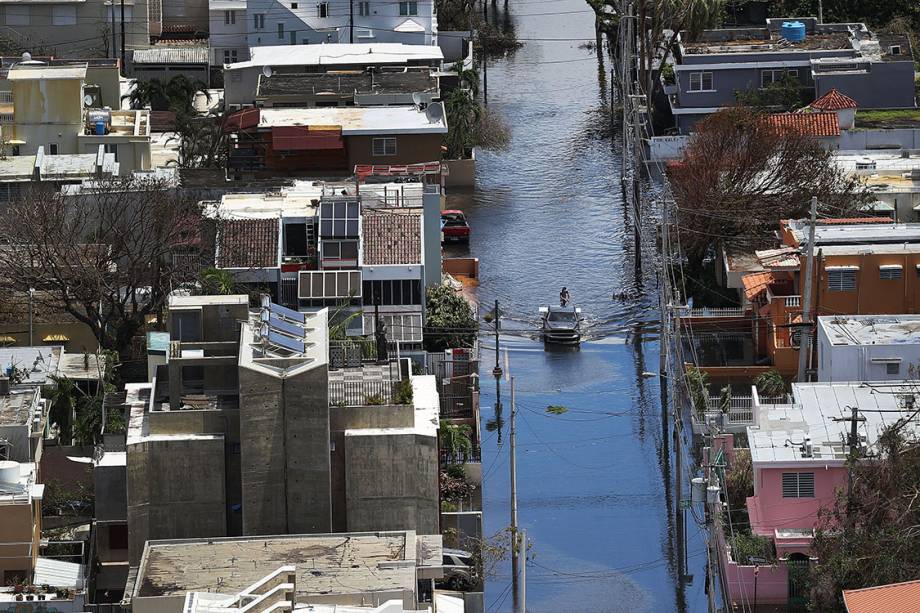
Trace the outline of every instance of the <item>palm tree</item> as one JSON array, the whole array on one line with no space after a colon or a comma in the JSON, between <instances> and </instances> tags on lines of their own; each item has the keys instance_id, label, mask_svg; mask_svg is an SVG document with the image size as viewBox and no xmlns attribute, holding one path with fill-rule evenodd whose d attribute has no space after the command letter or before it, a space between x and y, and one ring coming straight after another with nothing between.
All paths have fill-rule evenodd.
<instances>
[{"instance_id":1,"label":"palm tree","mask_svg":"<svg viewBox=\"0 0 920 613\"><path fill-rule=\"evenodd\" d=\"M466 152L476 145L477 126L482 114L482 106L465 91L461 89L454 89L445 100L445 108L447 116L449 130L446 138L447 156L452 159L459 159L467 157Z\"/></svg>"},{"instance_id":2,"label":"palm tree","mask_svg":"<svg viewBox=\"0 0 920 613\"><path fill-rule=\"evenodd\" d=\"M230 295L235 293L236 289L236 284L230 271L209 267L202 270L200 274L200 281L203 289L207 294L216 295Z\"/></svg>"},{"instance_id":3,"label":"palm tree","mask_svg":"<svg viewBox=\"0 0 920 613\"><path fill-rule=\"evenodd\" d=\"M759 393L765 396L778 396L784 393L786 388L786 384L781 374L775 369L772 368L755 377L754 383Z\"/></svg>"}]
</instances>

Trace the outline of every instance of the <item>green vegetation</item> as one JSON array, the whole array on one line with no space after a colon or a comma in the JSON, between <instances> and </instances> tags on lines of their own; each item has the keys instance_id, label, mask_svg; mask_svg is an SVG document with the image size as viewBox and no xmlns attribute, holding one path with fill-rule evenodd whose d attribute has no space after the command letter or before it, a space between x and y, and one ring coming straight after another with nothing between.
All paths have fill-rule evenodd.
<instances>
[{"instance_id":1,"label":"green vegetation","mask_svg":"<svg viewBox=\"0 0 920 613\"><path fill-rule=\"evenodd\" d=\"M764 88L744 90L735 92L736 101L741 105L777 112L787 112L797 109L810 101L810 90L803 88L797 78L788 75L781 81L773 83ZM808 98L803 97L804 93Z\"/></svg>"},{"instance_id":2,"label":"green vegetation","mask_svg":"<svg viewBox=\"0 0 920 613\"><path fill-rule=\"evenodd\" d=\"M203 295L230 295L236 293L236 284L232 274L229 271L212 267L208 267L201 270L199 277Z\"/></svg>"},{"instance_id":3,"label":"green vegetation","mask_svg":"<svg viewBox=\"0 0 920 613\"><path fill-rule=\"evenodd\" d=\"M444 100L449 130L445 140L447 149L446 158L451 159L469 159L474 146L492 150L505 150L510 140L510 132L501 117L482 105L471 93L462 89L454 89Z\"/></svg>"},{"instance_id":4,"label":"green vegetation","mask_svg":"<svg viewBox=\"0 0 920 613\"><path fill-rule=\"evenodd\" d=\"M672 85L676 84L676 75L673 64L667 63L661 68L660 75L663 81L667 85Z\"/></svg>"},{"instance_id":5,"label":"green vegetation","mask_svg":"<svg viewBox=\"0 0 920 613\"><path fill-rule=\"evenodd\" d=\"M754 380L754 384L759 394L763 396L769 396L774 397L782 395L785 391L786 387L785 381L779 371L771 368L757 376Z\"/></svg>"},{"instance_id":6,"label":"green vegetation","mask_svg":"<svg viewBox=\"0 0 920 613\"><path fill-rule=\"evenodd\" d=\"M427 319L424 334L425 351L434 352L442 351L449 348L472 347L478 333L478 322L470 304L459 292L446 285L426 288Z\"/></svg>"},{"instance_id":7,"label":"green vegetation","mask_svg":"<svg viewBox=\"0 0 920 613\"><path fill-rule=\"evenodd\" d=\"M566 407L559 405L551 405L546 408L546 413L557 415L561 415L566 413L569 411Z\"/></svg>"},{"instance_id":8,"label":"green vegetation","mask_svg":"<svg viewBox=\"0 0 920 613\"><path fill-rule=\"evenodd\" d=\"M730 537L733 558L739 565L763 565L775 563L776 556L772 540L766 537L753 534L748 529L736 529L734 537Z\"/></svg>"},{"instance_id":9,"label":"green vegetation","mask_svg":"<svg viewBox=\"0 0 920 613\"><path fill-rule=\"evenodd\" d=\"M398 382L394 388L393 399L393 404L401 404L408 405L413 403L413 397L414 397L412 385L410 379L403 379Z\"/></svg>"},{"instance_id":10,"label":"green vegetation","mask_svg":"<svg viewBox=\"0 0 920 613\"><path fill-rule=\"evenodd\" d=\"M862 128L882 128L907 127L918 127L920 124L920 109L877 109L873 110L857 110L855 124L857 129Z\"/></svg>"},{"instance_id":11,"label":"green vegetation","mask_svg":"<svg viewBox=\"0 0 920 613\"><path fill-rule=\"evenodd\" d=\"M691 406L699 418L703 419L708 409L709 395L709 374L702 371L694 366L688 367L685 375L691 398Z\"/></svg>"},{"instance_id":12,"label":"green vegetation","mask_svg":"<svg viewBox=\"0 0 920 613\"><path fill-rule=\"evenodd\" d=\"M466 424L454 424L441 419L439 431L439 439L441 450L451 458L459 462L465 461L468 456L472 455L473 449L473 445L471 437L472 433L471 427Z\"/></svg>"}]
</instances>

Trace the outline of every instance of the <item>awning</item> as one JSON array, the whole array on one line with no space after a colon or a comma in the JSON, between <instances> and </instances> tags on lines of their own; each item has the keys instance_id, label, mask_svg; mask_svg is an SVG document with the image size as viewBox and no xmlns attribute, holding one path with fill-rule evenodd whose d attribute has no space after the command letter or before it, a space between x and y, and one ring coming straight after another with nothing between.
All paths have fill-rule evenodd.
<instances>
[{"instance_id":1,"label":"awning","mask_svg":"<svg viewBox=\"0 0 920 613\"><path fill-rule=\"evenodd\" d=\"M893 204L883 201L877 200L870 203L864 205L859 209L862 211L887 212L894 212L895 208Z\"/></svg>"},{"instance_id":2,"label":"awning","mask_svg":"<svg viewBox=\"0 0 920 613\"><path fill-rule=\"evenodd\" d=\"M344 142L341 135L341 128L325 126L318 129L312 129L308 126L277 126L272 128L272 148L276 151L336 150L344 148Z\"/></svg>"},{"instance_id":3,"label":"awning","mask_svg":"<svg viewBox=\"0 0 920 613\"><path fill-rule=\"evenodd\" d=\"M12 336L4 335L5 336L0 336L0 343L15 343L16 339Z\"/></svg>"},{"instance_id":4,"label":"awning","mask_svg":"<svg viewBox=\"0 0 920 613\"><path fill-rule=\"evenodd\" d=\"M759 273L754 273L743 275L741 279L744 289L745 295L748 300L752 301L767 289L775 280L775 276L770 272L763 272Z\"/></svg>"},{"instance_id":5,"label":"awning","mask_svg":"<svg viewBox=\"0 0 920 613\"><path fill-rule=\"evenodd\" d=\"M260 119L260 109L256 108L248 108L233 113L226 118L224 125L224 132L246 129L258 126Z\"/></svg>"},{"instance_id":6,"label":"awning","mask_svg":"<svg viewBox=\"0 0 920 613\"><path fill-rule=\"evenodd\" d=\"M63 334L49 334L42 339L43 342L67 342L70 340L69 337Z\"/></svg>"},{"instance_id":7,"label":"awning","mask_svg":"<svg viewBox=\"0 0 920 613\"><path fill-rule=\"evenodd\" d=\"M5 142L10 145L20 145L27 144L25 140L19 139L12 139Z\"/></svg>"}]
</instances>

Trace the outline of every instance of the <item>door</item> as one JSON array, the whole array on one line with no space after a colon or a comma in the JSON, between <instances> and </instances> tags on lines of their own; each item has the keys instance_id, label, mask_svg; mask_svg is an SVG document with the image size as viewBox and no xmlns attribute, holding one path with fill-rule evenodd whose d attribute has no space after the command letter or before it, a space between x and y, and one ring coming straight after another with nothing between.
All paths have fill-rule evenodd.
<instances>
[{"instance_id":1,"label":"door","mask_svg":"<svg viewBox=\"0 0 920 613\"><path fill-rule=\"evenodd\" d=\"M789 556L786 562L788 573L788 610L792 612L806 611L807 607L808 599L807 583L809 571L809 558L801 553L794 553Z\"/></svg>"}]
</instances>

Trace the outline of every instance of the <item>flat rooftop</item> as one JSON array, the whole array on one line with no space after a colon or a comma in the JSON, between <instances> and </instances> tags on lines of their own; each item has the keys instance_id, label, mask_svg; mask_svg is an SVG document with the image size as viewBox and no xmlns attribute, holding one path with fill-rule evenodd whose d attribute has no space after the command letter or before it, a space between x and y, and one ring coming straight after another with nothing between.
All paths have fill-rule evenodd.
<instances>
[{"instance_id":1,"label":"flat rooftop","mask_svg":"<svg viewBox=\"0 0 920 613\"><path fill-rule=\"evenodd\" d=\"M275 219L287 217L316 217L319 202L324 193L324 186L323 182L298 181L291 187L286 187L275 191L258 193L236 193L223 195L220 201L213 203L206 208L206 215L222 219Z\"/></svg>"},{"instance_id":2,"label":"flat rooftop","mask_svg":"<svg viewBox=\"0 0 920 613\"><path fill-rule=\"evenodd\" d=\"M281 566L296 565L297 600L305 602L313 595L338 595L402 591L416 593L416 567L441 564L440 536L418 537L413 531L396 532L324 534L256 537L215 538L195 540L148 541L139 567L133 597L183 596L188 591L233 593L241 591Z\"/></svg>"},{"instance_id":3,"label":"flat rooftop","mask_svg":"<svg viewBox=\"0 0 920 613\"><path fill-rule=\"evenodd\" d=\"M228 70L268 66L364 66L388 64L407 64L411 62L439 62L443 60L443 53L437 45L413 45L397 43L349 44L333 44L260 46L250 48L250 61L234 63L227 66Z\"/></svg>"},{"instance_id":4,"label":"flat rooftop","mask_svg":"<svg viewBox=\"0 0 920 613\"><path fill-rule=\"evenodd\" d=\"M6 369L12 366L25 372L25 376L20 385L43 385L52 383L51 376L58 374L59 362L63 350L62 346L34 346L32 347L6 347L0 348L0 368Z\"/></svg>"},{"instance_id":5,"label":"flat rooftop","mask_svg":"<svg viewBox=\"0 0 920 613\"><path fill-rule=\"evenodd\" d=\"M117 175L119 167L114 153L103 153L101 157L97 154L66 154L52 155L44 153L42 146L42 152L36 155L12 156L0 159L0 182L24 182L33 180L35 171L38 170L40 178L47 181L62 180L72 181L98 178L97 172L109 177Z\"/></svg>"},{"instance_id":6,"label":"flat rooftop","mask_svg":"<svg viewBox=\"0 0 920 613\"><path fill-rule=\"evenodd\" d=\"M39 391L36 387L29 389L13 389L9 395L0 395L0 426L24 426L30 423L34 417L33 412L38 399ZM39 404L38 416L41 417L41 409Z\"/></svg>"},{"instance_id":7,"label":"flat rooftop","mask_svg":"<svg viewBox=\"0 0 920 613\"><path fill-rule=\"evenodd\" d=\"M846 346L920 344L920 315L897 315L893 316L865 315L856 315L852 316L822 316L818 318L819 324L834 346Z\"/></svg>"},{"instance_id":8,"label":"flat rooftop","mask_svg":"<svg viewBox=\"0 0 920 613\"><path fill-rule=\"evenodd\" d=\"M428 110L440 106L440 115L435 115L417 109L413 106L347 107L317 108L274 108L260 109L259 127L302 126L332 126L341 128L342 135L348 136L392 134L443 134L447 132L447 125L442 103L429 105Z\"/></svg>"},{"instance_id":9,"label":"flat rooftop","mask_svg":"<svg viewBox=\"0 0 920 613\"><path fill-rule=\"evenodd\" d=\"M793 383L793 403L785 405L763 405L760 410L758 425L747 428L754 463L779 462L845 463L848 451L845 441L851 426L849 422L834 421L835 418L852 417L851 407L857 407L866 421L858 423L858 431L866 447L866 452L878 452L876 445L881 431L903 419L908 420L908 428L918 430L918 420L915 406L920 406L916 386L911 382L889 382L873 383L846 382L842 383ZM808 436L813 450L810 457L801 448Z\"/></svg>"},{"instance_id":10,"label":"flat rooftop","mask_svg":"<svg viewBox=\"0 0 920 613\"><path fill-rule=\"evenodd\" d=\"M409 70L396 72L387 71L374 73L364 72L350 73L346 72L312 73L279 73L267 78L260 74L256 97L283 96L346 96L376 94L436 93L439 89L438 80L427 70Z\"/></svg>"},{"instance_id":11,"label":"flat rooftop","mask_svg":"<svg viewBox=\"0 0 920 613\"><path fill-rule=\"evenodd\" d=\"M860 246L913 243L915 247L920 248L920 223L874 223L869 224L819 225L815 227L815 245L824 248L828 246ZM789 227L796 241L801 245L807 244L808 225L806 220L789 220Z\"/></svg>"},{"instance_id":12,"label":"flat rooftop","mask_svg":"<svg viewBox=\"0 0 920 613\"><path fill-rule=\"evenodd\" d=\"M38 64L27 64L21 63L12 66L9 70L7 77L10 81L29 80L67 80L86 79L87 64L56 65Z\"/></svg>"},{"instance_id":13,"label":"flat rooftop","mask_svg":"<svg viewBox=\"0 0 920 613\"><path fill-rule=\"evenodd\" d=\"M815 34L807 34L803 41L793 42L781 38L778 33L772 33L766 28L747 28L743 29L705 30L696 41L683 44L684 52L689 55L710 54L731 54L777 52L836 50L854 49L848 32L830 32Z\"/></svg>"}]
</instances>

